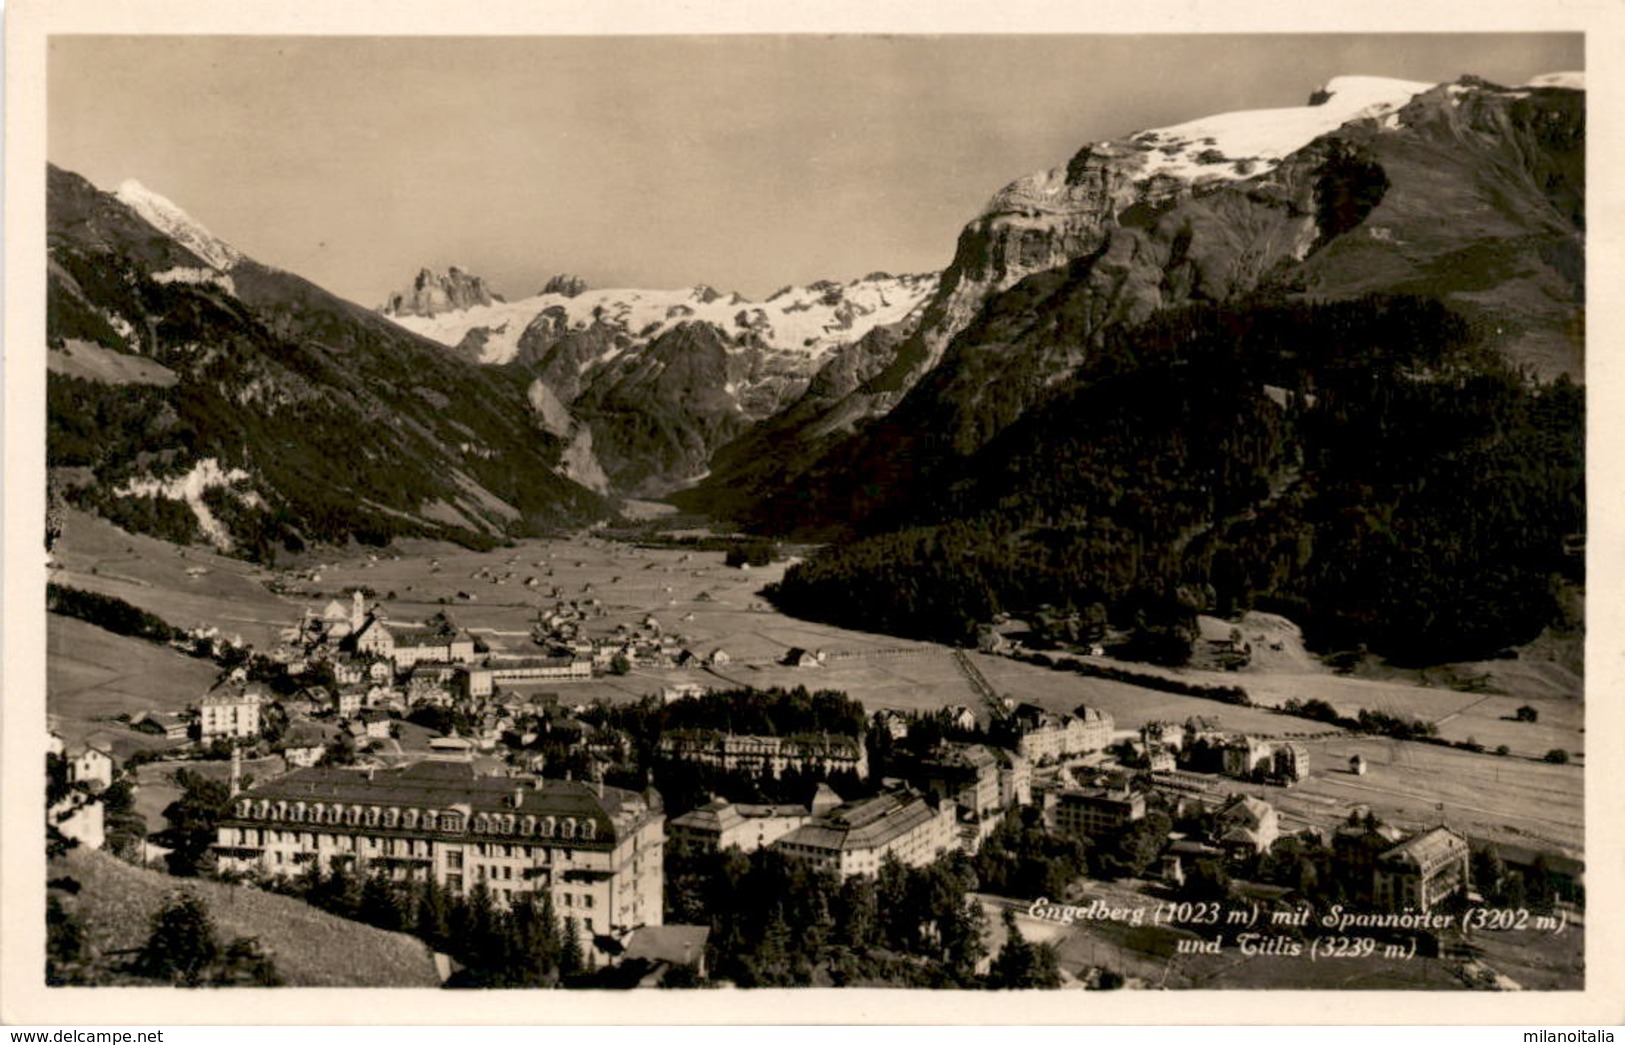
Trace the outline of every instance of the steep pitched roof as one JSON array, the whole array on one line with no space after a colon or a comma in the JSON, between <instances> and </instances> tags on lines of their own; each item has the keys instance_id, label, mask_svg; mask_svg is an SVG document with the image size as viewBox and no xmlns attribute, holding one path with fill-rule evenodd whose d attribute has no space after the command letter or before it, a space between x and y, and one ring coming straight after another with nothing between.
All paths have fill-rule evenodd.
<instances>
[{"instance_id":1,"label":"steep pitched roof","mask_svg":"<svg viewBox=\"0 0 1625 1045\"><path fill-rule=\"evenodd\" d=\"M1440 858L1467 851L1467 844L1464 838L1447 828L1440 826L1418 835L1382 853L1379 859L1384 862L1405 861L1423 865Z\"/></svg>"},{"instance_id":2,"label":"steep pitched roof","mask_svg":"<svg viewBox=\"0 0 1625 1045\"><path fill-rule=\"evenodd\" d=\"M1252 828L1262 824L1273 808L1268 802L1249 796L1237 796L1224 806L1217 815L1220 822L1235 822Z\"/></svg>"},{"instance_id":3,"label":"steep pitched roof","mask_svg":"<svg viewBox=\"0 0 1625 1045\"><path fill-rule=\"evenodd\" d=\"M640 927L635 930L628 939L624 956L627 960L640 959L677 965L696 964L703 957L710 930L708 926L674 925Z\"/></svg>"}]
</instances>

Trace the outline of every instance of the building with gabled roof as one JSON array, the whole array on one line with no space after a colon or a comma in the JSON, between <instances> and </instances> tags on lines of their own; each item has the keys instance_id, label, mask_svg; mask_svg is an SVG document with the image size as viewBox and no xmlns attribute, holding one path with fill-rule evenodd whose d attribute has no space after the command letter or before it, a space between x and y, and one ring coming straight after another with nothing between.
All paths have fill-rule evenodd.
<instances>
[{"instance_id":1,"label":"building with gabled roof","mask_svg":"<svg viewBox=\"0 0 1625 1045\"><path fill-rule=\"evenodd\" d=\"M1225 775L1237 778L1249 778L1257 768L1269 766L1274 750L1270 741L1245 735L1228 737L1222 748L1222 764Z\"/></svg>"},{"instance_id":2,"label":"building with gabled roof","mask_svg":"<svg viewBox=\"0 0 1625 1045\"><path fill-rule=\"evenodd\" d=\"M1305 779L1310 775L1310 756L1304 744L1293 742L1276 745L1273 755L1273 779L1285 786L1289 786Z\"/></svg>"},{"instance_id":3,"label":"building with gabled roof","mask_svg":"<svg viewBox=\"0 0 1625 1045\"><path fill-rule=\"evenodd\" d=\"M1406 837L1399 829L1359 816L1358 812L1332 833L1331 843L1335 861L1349 887L1349 900L1369 906L1372 902L1372 888L1378 859Z\"/></svg>"},{"instance_id":4,"label":"building with gabled roof","mask_svg":"<svg viewBox=\"0 0 1625 1045\"><path fill-rule=\"evenodd\" d=\"M1081 706L1071 715L1056 714L1032 703L1022 703L1012 711L1011 720L1018 733L1017 752L1033 762L1050 761L1105 749L1111 743L1114 726L1113 716L1101 709Z\"/></svg>"},{"instance_id":5,"label":"building with gabled roof","mask_svg":"<svg viewBox=\"0 0 1625 1045\"><path fill-rule=\"evenodd\" d=\"M625 950L621 957L622 962L642 962L654 967L653 982L645 981L639 985L655 985L668 967L691 967L699 978L704 979L707 974L705 951L710 932L709 926L678 925L661 925L635 929L627 940Z\"/></svg>"},{"instance_id":6,"label":"building with gabled roof","mask_svg":"<svg viewBox=\"0 0 1625 1045\"><path fill-rule=\"evenodd\" d=\"M1279 837L1279 820L1277 811L1269 802L1250 796L1238 795L1231 798L1215 815L1215 838L1231 856L1242 857L1267 851Z\"/></svg>"},{"instance_id":7,"label":"building with gabled roof","mask_svg":"<svg viewBox=\"0 0 1625 1045\"><path fill-rule=\"evenodd\" d=\"M808 821L812 815L808 807L791 804L735 804L719 798L671 820L667 826L672 845L693 851L714 852L731 847L747 852L767 847Z\"/></svg>"},{"instance_id":8,"label":"building with gabled roof","mask_svg":"<svg viewBox=\"0 0 1625 1045\"><path fill-rule=\"evenodd\" d=\"M944 742L931 755L917 761L905 775L921 790L954 802L957 806L962 848L973 853L997 825L1005 809L1015 802L1003 800L1007 791L1014 792L1017 784L1013 773L1006 782L1004 770L1026 765L1026 760L1015 754L977 744Z\"/></svg>"},{"instance_id":9,"label":"building with gabled roof","mask_svg":"<svg viewBox=\"0 0 1625 1045\"><path fill-rule=\"evenodd\" d=\"M1376 860L1373 878L1373 898L1377 906L1389 910L1406 910L1429 911L1450 896L1467 891L1469 885L1470 849L1466 839L1448 828L1440 826L1417 835L1383 852Z\"/></svg>"},{"instance_id":10,"label":"building with gabled roof","mask_svg":"<svg viewBox=\"0 0 1625 1045\"><path fill-rule=\"evenodd\" d=\"M288 727L282 738L284 759L290 768L306 768L317 765L325 755L332 735L328 729L311 722L296 722Z\"/></svg>"},{"instance_id":11,"label":"building with gabled roof","mask_svg":"<svg viewBox=\"0 0 1625 1045\"><path fill-rule=\"evenodd\" d=\"M66 744L61 753L67 764L69 781L73 783L84 784L92 790L100 790L111 785L116 761L111 743L105 737L93 736L83 740Z\"/></svg>"},{"instance_id":12,"label":"building with gabled roof","mask_svg":"<svg viewBox=\"0 0 1625 1045\"><path fill-rule=\"evenodd\" d=\"M204 696L199 704L200 737L205 744L218 739L254 739L260 735L262 706L270 702L270 692L260 683L250 683L241 687L228 683L217 687Z\"/></svg>"}]
</instances>

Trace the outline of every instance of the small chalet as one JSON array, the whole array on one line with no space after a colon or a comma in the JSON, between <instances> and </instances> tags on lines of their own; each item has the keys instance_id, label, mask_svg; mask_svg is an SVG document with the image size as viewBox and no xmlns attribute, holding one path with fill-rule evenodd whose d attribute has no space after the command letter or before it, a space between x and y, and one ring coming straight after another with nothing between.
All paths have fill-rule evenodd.
<instances>
[{"instance_id":1,"label":"small chalet","mask_svg":"<svg viewBox=\"0 0 1625 1045\"><path fill-rule=\"evenodd\" d=\"M816 667L822 664L823 658L820 654L795 646L788 651L781 662L786 666L795 668Z\"/></svg>"},{"instance_id":2,"label":"small chalet","mask_svg":"<svg viewBox=\"0 0 1625 1045\"><path fill-rule=\"evenodd\" d=\"M104 738L92 737L85 740L66 745L63 752L68 764L69 778L73 783L85 784L93 790L100 790L112 784L115 761L112 747Z\"/></svg>"}]
</instances>

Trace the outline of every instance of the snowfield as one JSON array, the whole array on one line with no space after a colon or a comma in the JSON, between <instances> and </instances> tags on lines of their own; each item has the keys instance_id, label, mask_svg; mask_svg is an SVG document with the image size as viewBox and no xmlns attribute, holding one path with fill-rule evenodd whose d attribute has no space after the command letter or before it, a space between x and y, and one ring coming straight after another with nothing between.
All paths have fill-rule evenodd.
<instances>
[{"instance_id":1,"label":"snowfield","mask_svg":"<svg viewBox=\"0 0 1625 1045\"><path fill-rule=\"evenodd\" d=\"M487 331L479 361L490 364L508 363L517 355L519 339L531 322L547 310L559 309L570 329L584 330L597 321L618 328L635 341L646 343L684 322L710 322L732 336L752 332L773 348L804 354L816 362L835 347L856 340L875 327L898 322L922 306L936 288L937 274L865 277L845 284L817 283L803 287L787 287L759 303L735 294L721 294L705 286L668 290L626 289L589 290L575 296L548 294L423 317L412 315L389 315L388 319L413 332L455 348L473 331Z\"/></svg>"},{"instance_id":2,"label":"snowfield","mask_svg":"<svg viewBox=\"0 0 1625 1045\"><path fill-rule=\"evenodd\" d=\"M1320 92L1326 99L1317 105L1225 113L1139 133L1128 138L1131 145L1145 150L1145 177L1163 175L1190 182L1215 179L1235 180L1264 172L1314 140L1357 118L1380 118L1398 110L1418 94L1433 89L1434 84L1376 77L1348 76L1331 79Z\"/></svg>"}]
</instances>

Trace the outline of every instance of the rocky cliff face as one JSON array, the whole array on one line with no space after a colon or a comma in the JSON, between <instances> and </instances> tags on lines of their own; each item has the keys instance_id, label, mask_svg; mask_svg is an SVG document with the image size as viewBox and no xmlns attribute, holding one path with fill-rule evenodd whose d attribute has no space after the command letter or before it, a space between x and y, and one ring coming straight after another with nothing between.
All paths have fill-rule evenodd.
<instances>
[{"instance_id":1,"label":"rocky cliff face","mask_svg":"<svg viewBox=\"0 0 1625 1045\"><path fill-rule=\"evenodd\" d=\"M1331 300L1381 292L1441 297L1472 320L1487 343L1544 376L1582 371L1584 94L1576 90L1539 86L1508 90L1473 81L1437 86L1340 79L1329 84L1319 107L1221 116L1084 148L1065 169L1032 176L1007 187L963 233L954 260L914 334L900 345L892 362L820 418L842 417L859 435L828 447L823 460L766 504L755 520L779 528L846 526L926 485L940 464L973 453L1079 366L1108 337L1172 306L1228 300L1259 290Z\"/></svg>"},{"instance_id":2,"label":"rocky cliff face","mask_svg":"<svg viewBox=\"0 0 1625 1045\"><path fill-rule=\"evenodd\" d=\"M409 289L391 294L381 311L387 316L415 316L430 317L447 312L464 310L475 306L490 305L501 300L499 296L492 294L482 278L465 272L454 265L445 273L439 273L427 268L421 269Z\"/></svg>"},{"instance_id":3,"label":"rocky cliff face","mask_svg":"<svg viewBox=\"0 0 1625 1045\"><path fill-rule=\"evenodd\" d=\"M545 295L555 294L566 297L575 297L588 290L588 285L581 277L569 274L559 274L550 278L538 294Z\"/></svg>"},{"instance_id":4,"label":"rocky cliff face","mask_svg":"<svg viewBox=\"0 0 1625 1045\"><path fill-rule=\"evenodd\" d=\"M953 340L998 296L1028 277L1099 255L1097 324L1138 321L1155 309L1181 300L1220 296L1258 278L1260 265L1283 245L1288 252L1304 249L1302 228L1283 228L1277 217L1251 213L1236 216L1243 224L1262 219L1282 244L1263 247L1257 256L1216 262L1203 245L1194 257L1185 256L1193 237L1181 236L1174 282L1163 295L1160 276L1151 278L1143 246L1119 235L1123 228L1152 228L1167 211L1270 173L1315 138L1350 121L1393 113L1430 84L1365 77L1342 77L1329 82L1303 107L1222 114L1084 147L1063 167L1028 175L1002 188L960 234L953 260L905 338L890 340L884 359L866 351L863 378L839 397L821 396L795 405L805 433L799 440L775 425L777 454L799 475L809 454L833 449L843 436L893 412L919 382L938 367ZM740 500L726 487L737 478L724 467L702 486L697 504L715 493L718 506ZM1256 239L1261 230L1237 227L1228 237ZM851 361L836 356L825 365L838 371ZM1006 377L1019 382L1028 378L1019 368ZM751 455L730 451L726 457L742 459Z\"/></svg>"}]
</instances>

